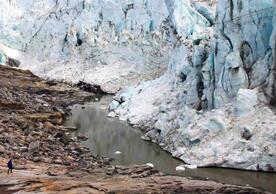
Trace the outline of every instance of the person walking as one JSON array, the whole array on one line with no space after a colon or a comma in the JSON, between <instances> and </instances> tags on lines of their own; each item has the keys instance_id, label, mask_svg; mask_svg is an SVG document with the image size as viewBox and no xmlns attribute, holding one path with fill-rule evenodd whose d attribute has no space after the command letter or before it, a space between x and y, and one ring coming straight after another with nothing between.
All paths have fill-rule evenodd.
<instances>
[{"instance_id":1,"label":"person walking","mask_svg":"<svg viewBox=\"0 0 276 194\"><path fill-rule=\"evenodd\" d=\"M13 166L12 159L10 159L7 164L8 168L8 174L12 173Z\"/></svg>"}]
</instances>

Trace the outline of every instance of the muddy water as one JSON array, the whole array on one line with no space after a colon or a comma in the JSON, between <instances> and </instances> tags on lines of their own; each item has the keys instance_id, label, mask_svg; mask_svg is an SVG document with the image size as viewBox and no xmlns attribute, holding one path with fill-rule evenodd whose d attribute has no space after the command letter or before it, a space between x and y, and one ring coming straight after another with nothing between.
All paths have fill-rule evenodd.
<instances>
[{"instance_id":1,"label":"muddy water","mask_svg":"<svg viewBox=\"0 0 276 194\"><path fill-rule=\"evenodd\" d=\"M111 99L110 97L105 96L99 101L95 100L92 102L85 105L76 105L72 107L72 116L65 125L77 127L78 129L77 133L88 135L88 140L84 142L85 146L91 149L94 154L104 156L115 159L113 163L115 165L126 165L137 164L154 163L155 168L165 173L201 179L209 179L224 183L239 185L248 185L262 189L276 194L276 173L271 173L253 172L227 169L217 168L203 168L191 170L187 170L183 172L176 172L175 167L183 163L182 162L174 158L168 153L161 149L158 145L145 141L141 139L141 132L132 128L123 121L112 118L107 118L107 107ZM116 151L120 151L122 154L115 154Z\"/></svg>"}]
</instances>

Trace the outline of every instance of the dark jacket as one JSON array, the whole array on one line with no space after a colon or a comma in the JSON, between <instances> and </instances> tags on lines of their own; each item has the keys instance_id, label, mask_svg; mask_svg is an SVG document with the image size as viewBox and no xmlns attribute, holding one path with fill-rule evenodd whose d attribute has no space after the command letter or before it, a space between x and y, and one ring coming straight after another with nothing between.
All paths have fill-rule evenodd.
<instances>
[{"instance_id":1,"label":"dark jacket","mask_svg":"<svg viewBox=\"0 0 276 194\"><path fill-rule=\"evenodd\" d=\"M13 169L13 165L12 160L11 158L8 163L7 164L7 165L9 169Z\"/></svg>"}]
</instances>

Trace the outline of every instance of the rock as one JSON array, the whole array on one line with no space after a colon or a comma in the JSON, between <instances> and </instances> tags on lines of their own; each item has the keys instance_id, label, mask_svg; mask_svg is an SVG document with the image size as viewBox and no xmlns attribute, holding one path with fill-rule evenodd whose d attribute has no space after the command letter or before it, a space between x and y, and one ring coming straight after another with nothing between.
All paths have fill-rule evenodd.
<instances>
[{"instance_id":1,"label":"rock","mask_svg":"<svg viewBox=\"0 0 276 194\"><path fill-rule=\"evenodd\" d=\"M78 129L76 127L72 126L64 126L64 129L71 131L76 131Z\"/></svg>"},{"instance_id":2,"label":"rock","mask_svg":"<svg viewBox=\"0 0 276 194\"><path fill-rule=\"evenodd\" d=\"M71 139L63 132L57 132L55 136L55 137L59 139L59 141L66 145L68 145L71 141Z\"/></svg>"},{"instance_id":3,"label":"rock","mask_svg":"<svg viewBox=\"0 0 276 194\"><path fill-rule=\"evenodd\" d=\"M88 92L99 94L104 93L99 85L86 83L82 81L80 81L75 85L78 87L82 90Z\"/></svg>"},{"instance_id":4,"label":"rock","mask_svg":"<svg viewBox=\"0 0 276 194\"><path fill-rule=\"evenodd\" d=\"M49 176L58 176L58 174L50 171L49 171L45 173Z\"/></svg>"},{"instance_id":5,"label":"rock","mask_svg":"<svg viewBox=\"0 0 276 194\"><path fill-rule=\"evenodd\" d=\"M152 129L154 130L151 130L144 135L150 139L154 139L159 136L160 132L160 131L156 129Z\"/></svg>"},{"instance_id":6,"label":"rock","mask_svg":"<svg viewBox=\"0 0 276 194\"><path fill-rule=\"evenodd\" d=\"M40 141L35 141L30 143L28 148L28 152L33 153L39 152L40 146Z\"/></svg>"},{"instance_id":7,"label":"rock","mask_svg":"<svg viewBox=\"0 0 276 194\"><path fill-rule=\"evenodd\" d=\"M40 162L42 160L38 157L34 157L33 160L33 162Z\"/></svg>"},{"instance_id":8,"label":"rock","mask_svg":"<svg viewBox=\"0 0 276 194\"><path fill-rule=\"evenodd\" d=\"M142 139L146 141L151 141L151 138L145 135L141 136L141 140Z\"/></svg>"},{"instance_id":9,"label":"rock","mask_svg":"<svg viewBox=\"0 0 276 194\"><path fill-rule=\"evenodd\" d=\"M21 147L20 148L20 152L27 152L28 151L28 147L24 146L23 146Z\"/></svg>"},{"instance_id":10,"label":"rock","mask_svg":"<svg viewBox=\"0 0 276 194\"><path fill-rule=\"evenodd\" d=\"M7 64L8 65L12 67L19 67L20 64L20 60L19 62L17 59L15 59L8 57Z\"/></svg>"},{"instance_id":11,"label":"rock","mask_svg":"<svg viewBox=\"0 0 276 194\"><path fill-rule=\"evenodd\" d=\"M43 127L47 129L54 129L55 127L52 123L47 121L48 122L44 122Z\"/></svg>"},{"instance_id":12,"label":"rock","mask_svg":"<svg viewBox=\"0 0 276 194\"><path fill-rule=\"evenodd\" d=\"M241 137L246 140L250 140L251 139L253 135L251 130L245 127L241 130Z\"/></svg>"},{"instance_id":13,"label":"rock","mask_svg":"<svg viewBox=\"0 0 276 194\"><path fill-rule=\"evenodd\" d=\"M63 161L60 159L55 159L53 162L56 164L63 164Z\"/></svg>"},{"instance_id":14,"label":"rock","mask_svg":"<svg viewBox=\"0 0 276 194\"><path fill-rule=\"evenodd\" d=\"M82 134L78 134L77 137L79 139L83 141L85 141L89 138L88 137Z\"/></svg>"},{"instance_id":15,"label":"rock","mask_svg":"<svg viewBox=\"0 0 276 194\"><path fill-rule=\"evenodd\" d=\"M64 158L65 160L71 162L76 160L71 156L67 156Z\"/></svg>"},{"instance_id":16,"label":"rock","mask_svg":"<svg viewBox=\"0 0 276 194\"><path fill-rule=\"evenodd\" d=\"M43 158L42 161L43 162L50 164L54 163L53 162L53 159L49 158Z\"/></svg>"},{"instance_id":17,"label":"rock","mask_svg":"<svg viewBox=\"0 0 276 194\"><path fill-rule=\"evenodd\" d=\"M0 154L1 154L5 153L5 149L1 144L0 146Z\"/></svg>"}]
</instances>

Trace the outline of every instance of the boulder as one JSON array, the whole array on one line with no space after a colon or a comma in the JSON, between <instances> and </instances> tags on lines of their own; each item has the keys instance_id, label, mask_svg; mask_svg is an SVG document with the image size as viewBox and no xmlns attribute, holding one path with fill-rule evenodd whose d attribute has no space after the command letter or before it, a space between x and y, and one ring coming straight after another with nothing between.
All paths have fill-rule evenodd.
<instances>
[{"instance_id":1,"label":"boulder","mask_svg":"<svg viewBox=\"0 0 276 194\"><path fill-rule=\"evenodd\" d=\"M0 154L1 154L5 153L5 149L1 144L0 146Z\"/></svg>"},{"instance_id":2,"label":"boulder","mask_svg":"<svg viewBox=\"0 0 276 194\"><path fill-rule=\"evenodd\" d=\"M246 127L244 127L241 131L241 137L246 140L250 140L253 135L251 130Z\"/></svg>"},{"instance_id":3,"label":"boulder","mask_svg":"<svg viewBox=\"0 0 276 194\"><path fill-rule=\"evenodd\" d=\"M46 121L45 123L44 121L43 127L47 129L54 129L55 126L50 122Z\"/></svg>"},{"instance_id":4,"label":"boulder","mask_svg":"<svg viewBox=\"0 0 276 194\"><path fill-rule=\"evenodd\" d=\"M39 151L40 147L40 141L35 141L30 143L28 148L28 152L32 154L33 153L35 153Z\"/></svg>"}]
</instances>

